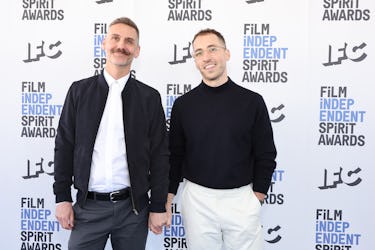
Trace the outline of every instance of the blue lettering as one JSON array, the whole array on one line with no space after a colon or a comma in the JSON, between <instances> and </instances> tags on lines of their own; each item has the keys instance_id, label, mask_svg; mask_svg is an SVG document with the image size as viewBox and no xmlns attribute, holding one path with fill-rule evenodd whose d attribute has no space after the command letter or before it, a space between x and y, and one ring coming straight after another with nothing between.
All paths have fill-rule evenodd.
<instances>
[{"instance_id":1,"label":"blue lettering","mask_svg":"<svg viewBox=\"0 0 375 250\"><path fill-rule=\"evenodd\" d=\"M172 218L171 224L174 225L183 225L182 218L180 214L174 214L173 213Z\"/></svg>"},{"instance_id":2,"label":"blue lettering","mask_svg":"<svg viewBox=\"0 0 375 250\"><path fill-rule=\"evenodd\" d=\"M167 96L166 99L166 106L168 107L172 107L175 101L179 96L175 95L171 95L173 96Z\"/></svg>"},{"instance_id":3,"label":"blue lettering","mask_svg":"<svg viewBox=\"0 0 375 250\"><path fill-rule=\"evenodd\" d=\"M48 103L52 98L52 94L48 93L23 93L22 96L22 103L35 103L44 104L48 104Z\"/></svg>"},{"instance_id":4,"label":"blue lettering","mask_svg":"<svg viewBox=\"0 0 375 250\"><path fill-rule=\"evenodd\" d=\"M37 220L21 220L21 230L28 231L60 231L60 226L58 221L49 221L45 220L41 221Z\"/></svg>"},{"instance_id":5,"label":"blue lettering","mask_svg":"<svg viewBox=\"0 0 375 250\"><path fill-rule=\"evenodd\" d=\"M253 36L245 36L244 39L244 47L272 47L275 42L277 41L277 37L275 36L260 36L257 35Z\"/></svg>"},{"instance_id":6,"label":"blue lettering","mask_svg":"<svg viewBox=\"0 0 375 250\"><path fill-rule=\"evenodd\" d=\"M320 121L329 122L363 122L366 111L355 111L343 110L345 111L339 110L320 110Z\"/></svg>"},{"instance_id":7,"label":"blue lettering","mask_svg":"<svg viewBox=\"0 0 375 250\"><path fill-rule=\"evenodd\" d=\"M272 176L272 180L275 181L282 181L283 179L284 170L277 169L273 172Z\"/></svg>"},{"instance_id":8,"label":"blue lettering","mask_svg":"<svg viewBox=\"0 0 375 250\"><path fill-rule=\"evenodd\" d=\"M321 98L320 103L320 109L339 109L343 110L348 109L348 110L352 108L350 107L353 106L355 102L354 99L338 98Z\"/></svg>"},{"instance_id":9,"label":"blue lettering","mask_svg":"<svg viewBox=\"0 0 375 250\"><path fill-rule=\"evenodd\" d=\"M265 48L261 47L257 48L249 47L243 49L243 58L248 59L285 59L288 48Z\"/></svg>"},{"instance_id":10,"label":"blue lettering","mask_svg":"<svg viewBox=\"0 0 375 250\"><path fill-rule=\"evenodd\" d=\"M336 233L316 233L315 240L317 244L326 244L345 245L359 245L359 239L361 236L361 234L354 234Z\"/></svg>"},{"instance_id":11,"label":"blue lettering","mask_svg":"<svg viewBox=\"0 0 375 250\"><path fill-rule=\"evenodd\" d=\"M340 232L345 233L346 231L350 226L349 222L339 221L317 221L316 224L316 231L331 232Z\"/></svg>"},{"instance_id":12,"label":"blue lettering","mask_svg":"<svg viewBox=\"0 0 375 250\"><path fill-rule=\"evenodd\" d=\"M51 211L50 210L38 209L21 209L21 218L24 219L31 219L36 220L34 219L42 220L49 219L47 218L51 215Z\"/></svg>"},{"instance_id":13,"label":"blue lettering","mask_svg":"<svg viewBox=\"0 0 375 250\"><path fill-rule=\"evenodd\" d=\"M94 58L101 58L106 56L105 50L102 49L101 46L94 46Z\"/></svg>"},{"instance_id":14,"label":"blue lettering","mask_svg":"<svg viewBox=\"0 0 375 250\"><path fill-rule=\"evenodd\" d=\"M23 104L21 108L22 112L22 115L54 115L52 116L60 115L62 110L62 105L46 105L32 104L34 105Z\"/></svg>"},{"instance_id":15,"label":"blue lettering","mask_svg":"<svg viewBox=\"0 0 375 250\"><path fill-rule=\"evenodd\" d=\"M170 118L172 109L172 107L167 107L166 110L166 118Z\"/></svg>"},{"instance_id":16,"label":"blue lettering","mask_svg":"<svg viewBox=\"0 0 375 250\"><path fill-rule=\"evenodd\" d=\"M164 232L164 236L169 237L184 237L185 235L185 231L183 226L171 226L170 228L166 228L165 226Z\"/></svg>"}]
</instances>

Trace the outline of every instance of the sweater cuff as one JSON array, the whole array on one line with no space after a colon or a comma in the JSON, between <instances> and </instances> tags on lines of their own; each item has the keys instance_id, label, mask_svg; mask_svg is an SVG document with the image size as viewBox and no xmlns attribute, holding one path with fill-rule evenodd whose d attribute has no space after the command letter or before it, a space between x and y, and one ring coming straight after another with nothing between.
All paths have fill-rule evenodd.
<instances>
[{"instance_id":1,"label":"sweater cuff","mask_svg":"<svg viewBox=\"0 0 375 250\"><path fill-rule=\"evenodd\" d=\"M166 212L165 203L159 202L151 202L150 205L150 212L158 213L162 213Z\"/></svg>"},{"instance_id":2,"label":"sweater cuff","mask_svg":"<svg viewBox=\"0 0 375 250\"><path fill-rule=\"evenodd\" d=\"M170 180L168 191L168 193L171 193L175 195L177 194L177 191L179 186L179 182L175 183L171 181Z\"/></svg>"},{"instance_id":3,"label":"sweater cuff","mask_svg":"<svg viewBox=\"0 0 375 250\"><path fill-rule=\"evenodd\" d=\"M253 185L253 191L265 194L267 194L270 184L258 183L254 182Z\"/></svg>"}]
</instances>

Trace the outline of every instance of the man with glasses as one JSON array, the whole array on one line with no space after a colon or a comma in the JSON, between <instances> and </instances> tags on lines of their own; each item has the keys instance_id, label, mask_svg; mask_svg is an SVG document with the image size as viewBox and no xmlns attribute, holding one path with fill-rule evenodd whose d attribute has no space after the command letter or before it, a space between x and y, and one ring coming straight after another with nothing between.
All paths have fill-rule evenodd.
<instances>
[{"instance_id":1,"label":"man with glasses","mask_svg":"<svg viewBox=\"0 0 375 250\"><path fill-rule=\"evenodd\" d=\"M169 219L167 226L171 224L171 205L173 198L177 191L180 181L184 180L185 185L181 193L181 211L184 223L188 248L194 250L218 249L257 250L263 249L263 239L260 221L260 209L271 182L271 178L276 165L276 150L273 138L273 133L266 106L261 95L239 86L228 77L226 64L230 57L230 53L221 34L214 29L204 29L195 35L193 41L193 54L196 66L203 78L201 84L176 100L172 109L170 129L170 181L167 208Z\"/></svg>"}]
</instances>

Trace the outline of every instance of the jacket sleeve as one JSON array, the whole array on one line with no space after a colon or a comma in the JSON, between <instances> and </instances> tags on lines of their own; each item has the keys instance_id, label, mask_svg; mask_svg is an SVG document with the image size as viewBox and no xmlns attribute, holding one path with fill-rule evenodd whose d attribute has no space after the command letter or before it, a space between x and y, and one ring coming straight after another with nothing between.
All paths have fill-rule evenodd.
<instances>
[{"instance_id":1,"label":"jacket sleeve","mask_svg":"<svg viewBox=\"0 0 375 250\"><path fill-rule=\"evenodd\" d=\"M252 146L253 150L252 154L254 158L254 171L253 190L261 193L266 194L270 185L273 172L276 166L275 158L277 154L275 144L274 146L273 132L267 109L266 105L263 99L260 95L258 97L256 117L254 122L252 134Z\"/></svg>"},{"instance_id":2,"label":"jacket sleeve","mask_svg":"<svg viewBox=\"0 0 375 250\"><path fill-rule=\"evenodd\" d=\"M152 115L150 128L149 132L150 142L150 176L151 194L150 201L151 199L150 208L150 212L165 212L165 205L167 198L168 188L169 158L169 154L167 136L166 122L163 108L161 103L161 99L159 93L155 95L151 104L152 106Z\"/></svg>"},{"instance_id":3,"label":"jacket sleeve","mask_svg":"<svg viewBox=\"0 0 375 250\"><path fill-rule=\"evenodd\" d=\"M75 106L73 94L73 84L68 91L64 104L60 118L57 130L57 134L55 139L54 158L54 179L53 190L56 197L56 202L68 201L72 201L71 190L73 171L73 159L75 139Z\"/></svg>"}]
</instances>

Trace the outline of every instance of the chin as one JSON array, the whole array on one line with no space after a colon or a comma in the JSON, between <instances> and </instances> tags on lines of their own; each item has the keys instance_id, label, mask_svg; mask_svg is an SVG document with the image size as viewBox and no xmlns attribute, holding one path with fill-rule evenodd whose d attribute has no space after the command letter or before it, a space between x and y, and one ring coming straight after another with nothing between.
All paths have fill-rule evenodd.
<instances>
[{"instance_id":1,"label":"chin","mask_svg":"<svg viewBox=\"0 0 375 250\"><path fill-rule=\"evenodd\" d=\"M214 81L220 78L218 77L220 76L209 76L205 75L205 79L209 80L210 81Z\"/></svg>"}]
</instances>

